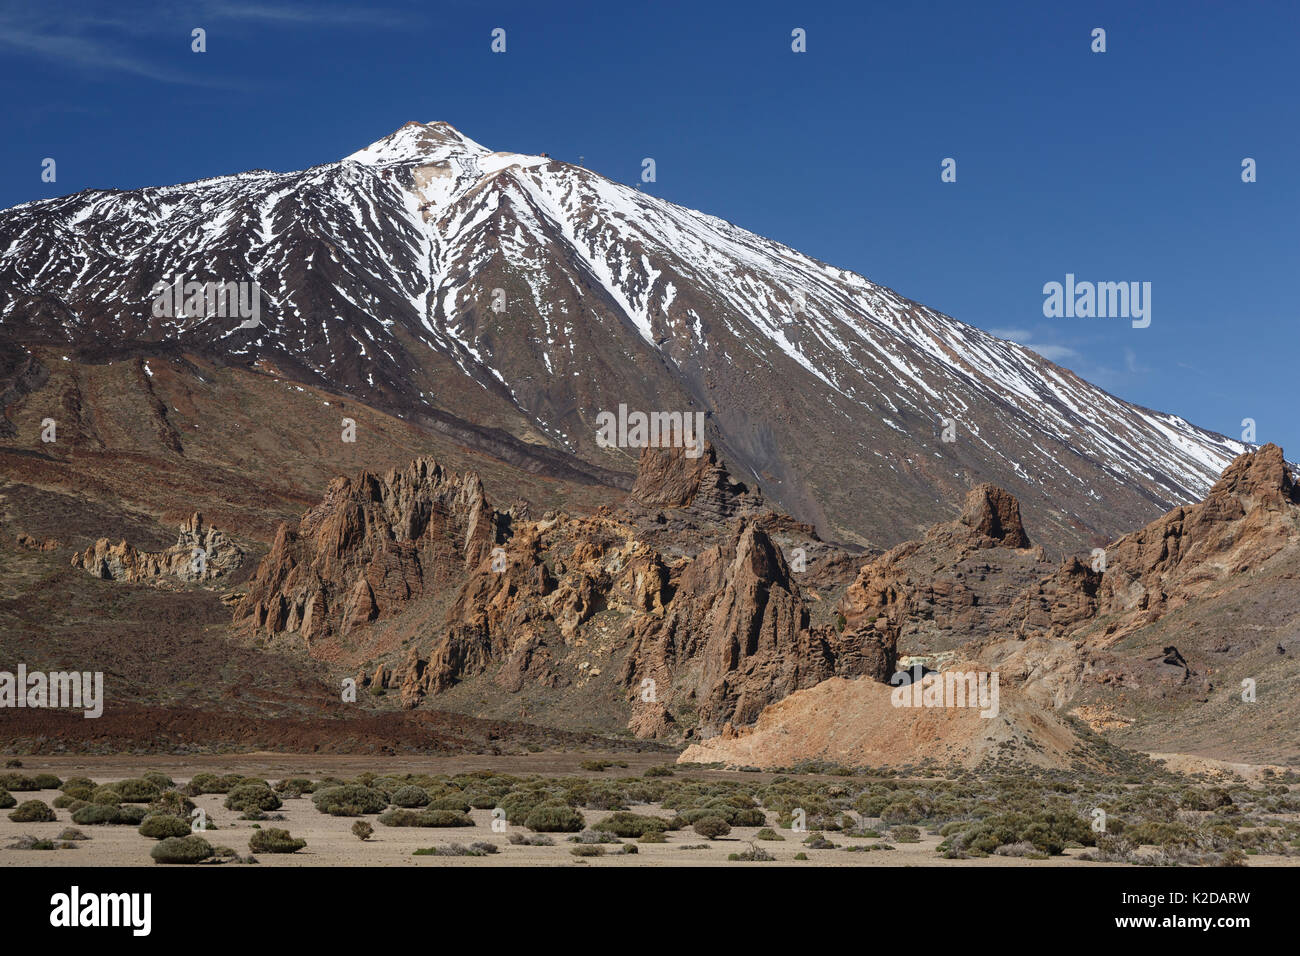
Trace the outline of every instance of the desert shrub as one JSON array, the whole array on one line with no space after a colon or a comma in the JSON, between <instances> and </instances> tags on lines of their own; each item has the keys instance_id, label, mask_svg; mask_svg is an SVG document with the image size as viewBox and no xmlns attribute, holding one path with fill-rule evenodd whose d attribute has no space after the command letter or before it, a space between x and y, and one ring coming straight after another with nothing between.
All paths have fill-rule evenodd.
<instances>
[{"instance_id":1,"label":"desert shrub","mask_svg":"<svg viewBox=\"0 0 1300 956\"><path fill-rule=\"evenodd\" d=\"M908 825L895 826L890 830L892 840L897 843L916 843L920 842L920 832L917 827Z\"/></svg>"},{"instance_id":2,"label":"desert shrub","mask_svg":"<svg viewBox=\"0 0 1300 956\"><path fill-rule=\"evenodd\" d=\"M695 832L711 840L717 839L730 833L731 827L723 818L716 816L706 816L694 822L692 828Z\"/></svg>"},{"instance_id":3,"label":"desert shrub","mask_svg":"<svg viewBox=\"0 0 1300 956\"><path fill-rule=\"evenodd\" d=\"M24 835L18 837L13 844L10 844L6 849L19 850L53 850L57 848L55 842L45 838L40 838L30 835Z\"/></svg>"},{"instance_id":4,"label":"desert shrub","mask_svg":"<svg viewBox=\"0 0 1300 956\"><path fill-rule=\"evenodd\" d=\"M807 861L809 858L806 853L801 851L796 853L793 858L794 860L801 861Z\"/></svg>"},{"instance_id":5,"label":"desert shrub","mask_svg":"<svg viewBox=\"0 0 1300 956\"><path fill-rule=\"evenodd\" d=\"M55 811L42 801L38 800L28 800L18 805L9 815L10 820L18 823L41 822L51 822L57 819Z\"/></svg>"},{"instance_id":6,"label":"desert shrub","mask_svg":"<svg viewBox=\"0 0 1300 956\"><path fill-rule=\"evenodd\" d=\"M146 817L142 822L139 828L139 833L143 836L155 839L186 836L191 832L190 825L179 817L163 813L155 813Z\"/></svg>"},{"instance_id":7,"label":"desert shrub","mask_svg":"<svg viewBox=\"0 0 1300 956\"><path fill-rule=\"evenodd\" d=\"M516 825L523 825L528 815L537 807L547 802L550 798L550 794L541 790L515 790L508 793L501 799L499 806L505 811L507 822Z\"/></svg>"},{"instance_id":8,"label":"desert shrub","mask_svg":"<svg viewBox=\"0 0 1300 956\"><path fill-rule=\"evenodd\" d=\"M421 808L429 805L431 799L427 791L418 786L411 785L400 787L391 793L390 802L400 808Z\"/></svg>"},{"instance_id":9,"label":"desert shrub","mask_svg":"<svg viewBox=\"0 0 1300 956\"><path fill-rule=\"evenodd\" d=\"M773 855L764 849L756 846L751 842L748 850L737 853L732 853L728 854L728 861L771 861L775 859Z\"/></svg>"},{"instance_id":10,"label":"desert shrub","mask_svg":"<svg viewBox=\"0 0 1300 956\"><path fill-rule=\"evenodd\" d=\"M37 786L34 776L16 773L0 774L0 788L13 792L35 791L41 789Z\"/></svg>"},{"instance_id":11,"label":"desert shrub","mask_svg":"<svg viewBox=\"0 0 1300 956\"><path fill-rule=\"evenodd\" d=\"M600 845L581 844L571 848L570 853L575 856L580 857L593 857L602 856L606 853L604 847Z\"/></svg>"},{"instance_id":12,"label":"desert shrub","mask_svg":"<svg viewBox=\"0 0 1300 956\"><path fill-rule=\"evenodd\" d=\"M184 837L169 837L158 842L150 852L150 856L158 863L171 864L197 863L213 855L213 848L204 838L192 834Z\"/></svg>"},{"instance_id":13,"label":"desert shrub","mask_svg":"<svg viewBox=\"0 0 1300 956\"><path fill-rule=\"evenodd\" d=\"M90 803L113 806L116 806L122 802L122 793L114 786L104 785L96 788L88 799Z\"/></svg>"},{"instance_id":14,"label":"desert shrub","mask_svg":"<svg viewBox=\"0 0 1300 956\"><path fill-rule=\"evenodd\" d=\"M473 821L469 815L456 810L417 810L393 808L378 816L379 823L391 827L446 827L473 826Z\"/></svg>"},{"instance_id":15,"label":"desert shrub","mask_svg":"<svg viewBox=\"0 0 1300 956\"><path fill-rule=\"evenodd\" d=\"M995 855L1010 857L1037 859L1046 859L1048 855L1027 841L1020 841L1016 843L1003 845L995 849Z\"/></svg>"},{"instance_id":16,"label":"desert shrub","mask_svg":"<svg viewBox=\"0 0 1300 956\"><path fill-rule=\"evenodd\" d=\"M111 788L119 794L119 802L128 803L148 803L156 799L161 794L161 789L144 778L129 778L114 783Z\"/></svg>"},{"instance_id":17,"label":"desert shrub","mask_svg":"<svg viewBox=\"0 0 1300 956\"><path fill-rule=\"evenodd\" d=\"M193 801L183 794L175 790L166 790L148 806L149 813L168 813L188 820L191 814L196 807Z\"/></svg>"},{"instance_id":18,"label":"desert shrub","mask_svg":"<svg viewBox=\"0 0 1300 956\"><path fill-rule=\"evenodd\" d=\"M656 777L666 777L675 775L675 771L671 766L663 765L658 766L653 766L649 768L644 772L643 776L651 778Z\"/></svg>"},{"instance_id":19,"label":"desert shrub","mask_svg":"<svg viewBox=\"0 0 1300 956\"><path fill-rule=\"evenodd\" d=\"M648 844L660 844L668 842L667 838L663 832L658 830L651 830L646 832L639 838L638 842Z\"/></svg>"},{"instance_id":20,"label":"desert shrub","mask_svg":"<svg viewBox=\"0 0 1300 956\"><path fill-rule=\"evenodd\" d=\"M338 816L359 816L365 814L380 813L387 807L388 801L386 795L379 791L363 785L355 784L348 784L317 790L312 797L313 803L320 812Z\"/></svg>"},{"instance_id":21,"label":"desert shrub","mask_svg":"<svg viewBox=\"0 0 1300 956\"><path fill-rule=\"evenodd\" d=\"M435 810L451 810L466 813L472 808L469 803L460 795L444 795L430 798L426 809Z\"/></svg>"},{"instance_id":22,"label":"desert shrub","mask_svg":"<svg viewBox=\"0 0 1300 956\"><path fill-rule=\"evenodd\" d=\"M770 827L764 827L755 834L755 839L769 841L784 841L785 838Z\"/></svg>"},{"instance_id":23,"label":"desert shrub","mask_svg":"<svg viewBox=\"0 0 1300 956\"><path fill-rule=\"evenodd\" d=\"M297 838L293 838L287 829L269 828L264 830L256 830L249 841L250 850L254 852L277 853L291 853L296 852L306 846L306 840Z\"/></svg>"},{"instance_id":24,"label":"desert shrub","mask_svg":"<svg viewBox=\"0 0 1300 956\"><path fill-rule=\"evenodd\" d=\"M207 772L194 775L188 784L192 794L224 794L242 783L250 781L240 775L236 774L229 774L220 776Z\"/></svg>"},{"instance_id":25,"label":"desert shrub","mask_svg":"<svg viewBox=\"0 0 1300 956\"><path fill-rule=\"evenodd\" d=\"M822 832L813 832L802 842L810 849L837 849L838 845L827 839Z\"/></svg>"},{"instance_id":26,"label":"desert shrub","mask_svg":"<svg viewBox=\"0 0 1300 956\"><path fill-rule=\"evenodd\" d=\"M21 768L23 764L20 758L7 758L4 764L5 768Z\"/></svg>"},{"instance_id":27,"label":"desert shrub","mask_svg":"<svg viewBox=\"0 0 1300 956\"><path fill-rule=\"evenodd\" d=\"M315 787L312 781L306 778L296 777L286 779L279 782L274 786L275 790L288 798L298 797L304 794L312 793Z\"/></svg>"},{"instance_id":28,"label":"desert shrub","mask_svg":"<svg viewBox=\"0 0 1300 956\"><path fill-rule=\"evenodd\" d=\"M112 806L100 804L88 804L73 812L71 819L73 823L81 825L112 824L118 822L118 808Z\"/></svg>"},{"instance_id":29,"label":"desert shrub","mask_svg":"<svg viewBox=\"0 0 1300 956\"><path fill-rule=\"evenodd\" d=\"M622 842L616 837L605 832L589 829L580 832L573 836L568 837L568 841L572 842L588 844L618 844Z\"/></svg>"},{"instance_id":30,"label":"desert shrub","mask_svg":"<svg viewBox=\"0 0 1300 956\"><path fill-rule=\"evenodd\" d=\"M145 818L149 815L149 811L146 807L138 805L129 805L117 808L115 823L135 826L141 824Z\"/></svg>"},{"instance_id":31,"label":"desert shrub","mask_svg":"<svg viewBox=\"0 0 1300 956\"><path fill-rule=\"evenodd\" d=\"M0 789L0 809L9 809L17 805L17 799L5 789Z\"/></svg>"},{"instance_id":32,"label":"desert shrub","mask_svg":"<svg viewBox=\"0 0 1300 956\"><path fill-rule=\"evenodd\" d=\"M170 789L175 787L175 782L168 776L158 771L149 771L141 775L142 779L156 787L161 791Z\"/></svg>"},{"instance_id":33,"label":"desert shrub","mask_svg":"<svg viewBox=\"0 0 1300 956\"><path fill-rule=\"evenodd\" d=\"M244 812L277 810L283 805L277 794L267 786L256 784L242 784L230 790L224 804L226 809Z\"/></svg>"},{"instance_id":34,"label":"desert shrub","mask_svg":"<svg viewBox=\"0 0 1300 956\"><path fill-rule=\"evenodd\" d=\"M667 829L667 821L657 818L625 811L619 811L593 825L595 830L608 832L620 837L640 837L649 832L661 832Z\"/></svg>"},{"instance_id":35,"label":"desert shrub","mask_svg":"<svg viewBox=\"0 0 1300 956\"><path fill-rule=\"evenodd\" d=\"M60 778L55 775L47 773L39 773L34 776L33 781L37 790L51 790L60 789L62 785Z\"/></svg>"},{"instance_id":36,"label":"desert shrub","mask_svg":"<svg viewBox=\"0 0 1300 956\"><path fill-rule=\"evenodd\" d=\"M550 837L543 834L527 834L511 833L508 838L508 842L512 845L539 846L550 846L554 845L554 840Z\"/></svg>"},{"instance_id":37,"label":"desert shrub","mask_svg":"<svg viewBox=\"0 0 1300 956\"><path fill-rule=\"evenodd\" d=\"M967 852L976 855L986 855L992 853L1000 846L1024 841L1032 844L1040 851L1054 856L1062 853L1068 843L1075 842L1087 845L1095 845L1095 834L1083 819L1071 811L1059 809L1042 809L1033 814L1017 811L995 814L977 822L954 836L950 844L957 853Z\"/></svg>"},{"instance_id":38,"label":"desert shrub","mask_svg":"<svg viewBox=\"0 0 1300 956\"><path fill-rule=\"evenodd\" d=\"M1201 811L1212 811L1233 804L1232 796L1226 791L1220 788L1192 789L1184 793L1180 805L1182 809Z\"/></svg>"},{"instance_id":39,"label":"desert shrub","mask_svg":"<svg viewBox=\"0 0 1300 956\"><path fill-rule=\"evenodd\" d=\"M66 793L70 790L76 788L88 788L93 791L97 784L92 779L82 776L73 776L65 779L59 789Z\"/></svg>"},{"instance_id":40,"label":"desert shrub","mask_svg":"<svg viewBox=\"0 0 1300 956\"><path fill-rule=\"evenodd\" d=\"M477 857L497 853L499 848L495 844L485 841L475 841L467 846L459 843L451 843L438 848L433 847L418 849L412 855L423 856L427 855L442 856Z\"/></svg>"},{"instance_id":41,"label":"desert shrub","mask_svg":"<svg viewBox=\"0 0 1300 956\"><path fill-rule=\"evenodd\" d=\"M585 827L584 817L580 812L565 804L548 803L536 806L528 814L523 824L527 828L536 832L579 832Z\"/></svg>"},{"instance_id":42,"label":"desert shrub","mask_svg":"<svg viewBox=\"0 0 1300 956\"><path fill-rule=\"evenodd\" d=\"M363 841L367 840L373 834L374 830L373 826L367 821L361 820L356 820L351 827L351 832L359 839Z\"/></svg>"},{"instance_id":43,"label":"desert shrub","mask_svg":"<svg viewBox=\"0 0 1300 956\"><path fill-rule=\"evenodd\" d=\"M85 841L91 839L89 835L74 827L68 827L61 831L57 838L59 841L68 842Z\"/></svg>"},{"instance_id":44,"label":"desert shrub","mask_svg":"<svg viewBox=\"0 0 1300 956\"><path fill-rule=\"evenodd\" d=\"M1137 845L1152 845L1161 847L1188 846L1196 845L1196 833L1191 827L1179 822L1159 820L1148 820L1125 827L1124 834Z\"/></svg>"}]
</instances>

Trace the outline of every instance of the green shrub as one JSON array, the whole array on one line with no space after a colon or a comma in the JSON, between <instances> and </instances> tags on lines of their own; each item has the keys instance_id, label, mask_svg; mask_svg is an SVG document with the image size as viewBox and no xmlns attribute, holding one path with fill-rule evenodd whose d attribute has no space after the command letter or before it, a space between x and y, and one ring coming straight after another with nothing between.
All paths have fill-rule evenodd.
<instances>
[{"instance_id":1,"label":"green shrub","mask_svg":"<svg viewBox=\"0 0 1300 956\"><path fill-rule=\"evenodd\" d=\"M146 817L142 822L139 828L140 835L155 839L162 839L172 837L183 837L190 834L191 830L190 825L180 818L169 814L155 813Z\"/></svg>"},{"instance_id":2,"label":"green shrub","mask_svg":"<svg viewBox=\"0 0 1300 956\"><path fill-rule=\"evenodd\" d=\"M0 809L9 809L17 805L17 801L6 789L0 789Z\"/></svg>"},{"instance_id":3,"label":"green shrub","mask_svg":"<svg viewBox=\"0 0 1300 956\"><path fill-rule=\"evenodd\" d=\"M401 786L392 793L390 800L393 805L400 808L422 808L429 805L431 799L427 791L417 785Z\"/></svg>"},{"instance_id":4,"label":"green shrub","mask_svg":"<svg viewBox=\"0 0 1300 956\"><path fill-rule=\"evenodd\" d=\"M180 864L197 863L213 855L213 848L204 838L192 834L184 837L169 837L158 842L150 852L150 856L158 863L171 864Z\"/></svg>"},{"instance_id":5,"label":"green shrub","mask_svg":"<svg viewBox=\"0 0 1300 956\"><path fill-rule=\"evenodd\" d=\"M731 827L723 817L713 816L708 816L695 821L692 827L694 831L709 840L717 839L730 833Z\"/></svg>"},{"instance_id":6,"label":"green shrub","mask_svg":"<svg viewBox=\"0 0 1300 956\"><path fill-rule=\"evenodd\" d=\"M663 765L658 766L653 766L649 768L644 772L643 776L649 778L674 776L675 771L671 766Z\"/></svg>"},{"instance_id":7,"label":"green shrub","mask_svg":"<svg viewBox=\"0 0 1300 956\"><path fill-rule=\"evenodd\" d=\"M72 813L72 822L81 825L113 824L118 822L119 811L116 807L100 804L87 804Z\"/></svg>"},{"instance_id":8,"label":"green shrub","mask_svg":"<svg viewBox=\"0 0 1300 956\"><path fill-rule=\"evenodd\" d=\"M455 810L416 810L395 808L387 811L379 816L378 821L383 825L391 827L448 827L473 826L473 821L469 815Z\"/></svg>"},{"instance_id":9,"label":"green shrub","mask_svg":"<svg viewBox=\"0 0 1300 956\"><path fill-rule=\"evenodd\" d=\"M161 791L170 789L175 787L175 783L169 776L157 771L150 771L143 774L142 778L157 788Z\"/></svg>"},{"instance_id":10,"label":"green shrub","mask_svg":"<svg viewBox=\"0 0 1300 956\"><path fill-rule=\"evenodd\" d=\"M126 825L140 825L149 813L147 807L137 805L130 805L117 808L117 817L115 822Z\"/></svg>"},{"instance_id":11,"label":"green shrub","mask_svg":"<svg viewBox=\"0 0 1300 956\"><path fill-rule=\"evenodd\" d=\"M358 784L346 784L339 786L333 786L318 790L312 796L313 803L320 812L338 816L356 816L381 812L388 806L388 798L383 792Z\"/></svg>"},{"instance_id":12,"label":"green shrub","mask_svg":"<svg viewBox=\"0 0 1300 956\"><path fill-rule=\"evenodd\" d=\"M755 839L769 841L784 841L785 838L769 827L764 827L755 834Z\"/></svg>"},{"instance_id":13,"label":"green shrub","mask_svg":"<svg viewBox=\"0 0 1300 956\"><path fill-rule=\"evenodd\" d=\"M131 778L115 782L111 788L120 794L119 801L125 803L148 803L156 799L161 794L161 789L144 778Z\"/></svg>"},{"instance_id":14,"label":"green shrub","mask_svg":"<svg viewBox=\"0 0 1300 956\"><path fill-rule=\"evenodd\" d=\"M95 782L88 777L80 776L74 776L65 779L60 788L65 794L75 788L87 788L92 791L97 786Z\"/></svg>"},{"instance_id":15,"label":"green shrub","mask_svg":"<svg viewBox=\"0 0 1300 956\"><path fill-rule=\"evenodd\" d=\"M582 857L593 857L602 856L606 853L604 847L600 845L584 844L575 846L570 849L570 853L575 856Z\"/></svg>"},{"instance_id":16,"label":"green shrub","mask_svg":"<svg viewBox=\"0 0 1300 956\"><path fill-rule=\"evenodd\" d=\"M373 826L367 821L361 820L356 820L351 827L351 832L359 839L363 841L367 840L373 834L374 830Z\"/></svg>"},{"instance_id":17,"label":"green shrub","mask_svg":"<svg viewBox=\"0 0 1300 956\"><path fill-rule=\"evenodd\" d=\"M611 833L620 837L640 837L649 832L661 832L668 829L667 821L657 818L625 811L617 811L594 825L593 829Z\"/></svg>"},{"instance_id":18,"label":"green shrub","mask_svg":"<svg viewBox=\"0 0 1300 956\"><path fill-rule=\"evenodd\" d=\"M667 838L662 831L655 830L651 830L642 835L637 842L648 844L662 844L668 842Z\"/></svg>"},{"instance_id":19,"label":"green shrub","mask_svg":"<svg viewBox=\"0 0 1300 956\"><path fill-rule=\"evenodd\" d=\"M274 789L286 797L290 798L313 792L315 785L312 781L306 778L297 777L283 780L276 784Z\"/></svg>"},{"instance_id":20,"label":"green shrub","mask_svg":"<svg viewBox=\"0 0 1300 956\"><path fill-rule=\"evenodd\" d=\"M38 800L29 800L18 805L9 815L10 820L18 823L41 822L51 822L57 819L55 811L42 801Z\"/></svg>"},{"instance_id":21,"label":"green shrub","mask_svg":"<svg viewBox=\"0 0 1300 956\"><path fill-rule=\"evenodd\" d=\"M17 773L0 774L0 788L13 792L35 791L41 789L36 784L35 777Z\"/></svg>"},{"instance_id":22,"label":"green shrub","mask_svg":"<svg viewBox=\"0 0 1300 956\"><path fill-rule=\"evenodd\" d=\"M167 790L160 794L159 798L152 802L148 808L150 813L160 812L167 813L186 819L190 818L192 813L196 807L193 801L183 794L175 790Z\"/></svg>"},{"instance_id":23,"label":"green shrub","mask_svg":"<svg viewBox=\"0 0 1300 956\"><path fill-rule=\"evenodd\" d=\"M122 793L113 786L105 785L96 788L88 799L92 803L104 805L115 806L119 805L122 801Z\"/></svg>"},{"instance_id":24,"label":"green shrub","mask_svg":"<svg viewBox=\"0 0 1300 956\"><path fill-rule=\"evenodd\" d=\"M224 804L226 809L239 812L260 811L273 811L281 808L282 803L278 795L267 786L258 784L242 784L230 790Z\"/></svg>"},{"instance_id":25,"label":"green shrub","mask_svg":"<svg viewBox=\"0 0 1300 956\"><path fill-rule=\"evenodd\" d=\"M37 790L51 790L60 789L62 785L62 781L57 776L47 773L37 773L34 778L34 782Z\"/></svg>"},{"instance_id":26,"label":"green shrub","mask_svg":"<svg viewBox=\"0 0 1300 956\"><path fill-rule=\"evenodd\" d=\"M538 832L579 832L585 827L584 815L566 804L550 803L536 806L528 814L523 824L526 828Z\"/></svg>"},{"instance_id":27,"label":"green shrub","mask_svg":"<svg viewBox=\"0 0 1300 956\"><path fill-rule=\"evenodd\" d=\"M293 838L287 830L275 828L255 831L249 841L250 850L254 852L277 853L291 853L296 852L306 846L306 840L297 838Z\"/></svg>"}]
</instances>

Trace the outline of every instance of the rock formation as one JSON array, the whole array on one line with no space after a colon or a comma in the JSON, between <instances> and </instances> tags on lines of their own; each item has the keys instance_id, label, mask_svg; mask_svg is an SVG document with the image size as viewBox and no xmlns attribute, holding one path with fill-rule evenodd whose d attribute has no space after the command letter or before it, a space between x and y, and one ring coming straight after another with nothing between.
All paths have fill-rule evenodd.
<instances>
[{"instance_id":1,"label":"rock formation","mask_svg":"<svg viewBox=\"0 0 1300 956\"><path fill-rule=\"evenodd\" d=\"M432 589L454 587L467 568L481 564L508 533L512 516L492 510L477 474L453 475L429 458L421 458L381 475L366 472L332 481L321 503L303 516L295 530L282 523L269 552L250 581L247 593L235 609L235 619L266 635L297 634L309 648L313 642L402 611L409 602Z\"/></svg>"},{"instance_id":2,"label":"rock formation","mask_svg":"<svg viewBox=\"0 0 1300 956\"><path fill-rule=\"evenodd\" d=\"M205 582L227 575L241 565L244 553L219 530L205 525L202 515L196 512L182 524L176 544L163 552L142 552L124 540L112 545L108 538L101 538L91 547L72 556L71 565L104 580L159 583L173 577L187 583Z\"/></svg>"}]
</instances>

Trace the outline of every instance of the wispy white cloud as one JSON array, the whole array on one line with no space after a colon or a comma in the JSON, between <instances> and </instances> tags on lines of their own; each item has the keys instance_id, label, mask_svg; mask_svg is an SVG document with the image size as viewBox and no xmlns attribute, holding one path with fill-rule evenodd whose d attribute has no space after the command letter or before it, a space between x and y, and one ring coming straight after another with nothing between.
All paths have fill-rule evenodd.
<instances>
[{"instance_id":1,"label":"wispy white cloud","mask_svg":"<svg viewBox=\"0 0 1300 956\"><path fill-rule=\"evenodd\" d=\"M195 71L175 69L158 62L158 38L168 36L183 49L188 49L190 30L213 23L242 24L264 28L285 27L356 27L393 28L410 22L410 16L381 9L318 3L296 7L271 3L245 2L202 2L184 11L152 2L119 5L110 12L62 9L56 13L29 5L0 0L0 50L41 59L58 65L95 74L118 73L166 83L229 89L245 86L242 82Z\"/></svg>"}]
</instances>

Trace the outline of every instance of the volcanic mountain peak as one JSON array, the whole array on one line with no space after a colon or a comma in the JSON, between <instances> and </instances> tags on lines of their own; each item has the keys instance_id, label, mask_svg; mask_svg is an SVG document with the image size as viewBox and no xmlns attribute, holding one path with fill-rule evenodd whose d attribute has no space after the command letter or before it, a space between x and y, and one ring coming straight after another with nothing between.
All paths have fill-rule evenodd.
<instances>
[{"instance_id":1,"label":"volcanic mountain peak","mask_svg":"<svg viewBox=\"0 0 1300 956\"><path fill-rule=\"evenodd\" d=\"M346 157L344 161L376 166L407 165L440 161L451 157L472 158L489 154L489 150L463 134L448 123L438 121L426 124L411 121L372 144Z\"/></svg>"}]
</instances>

